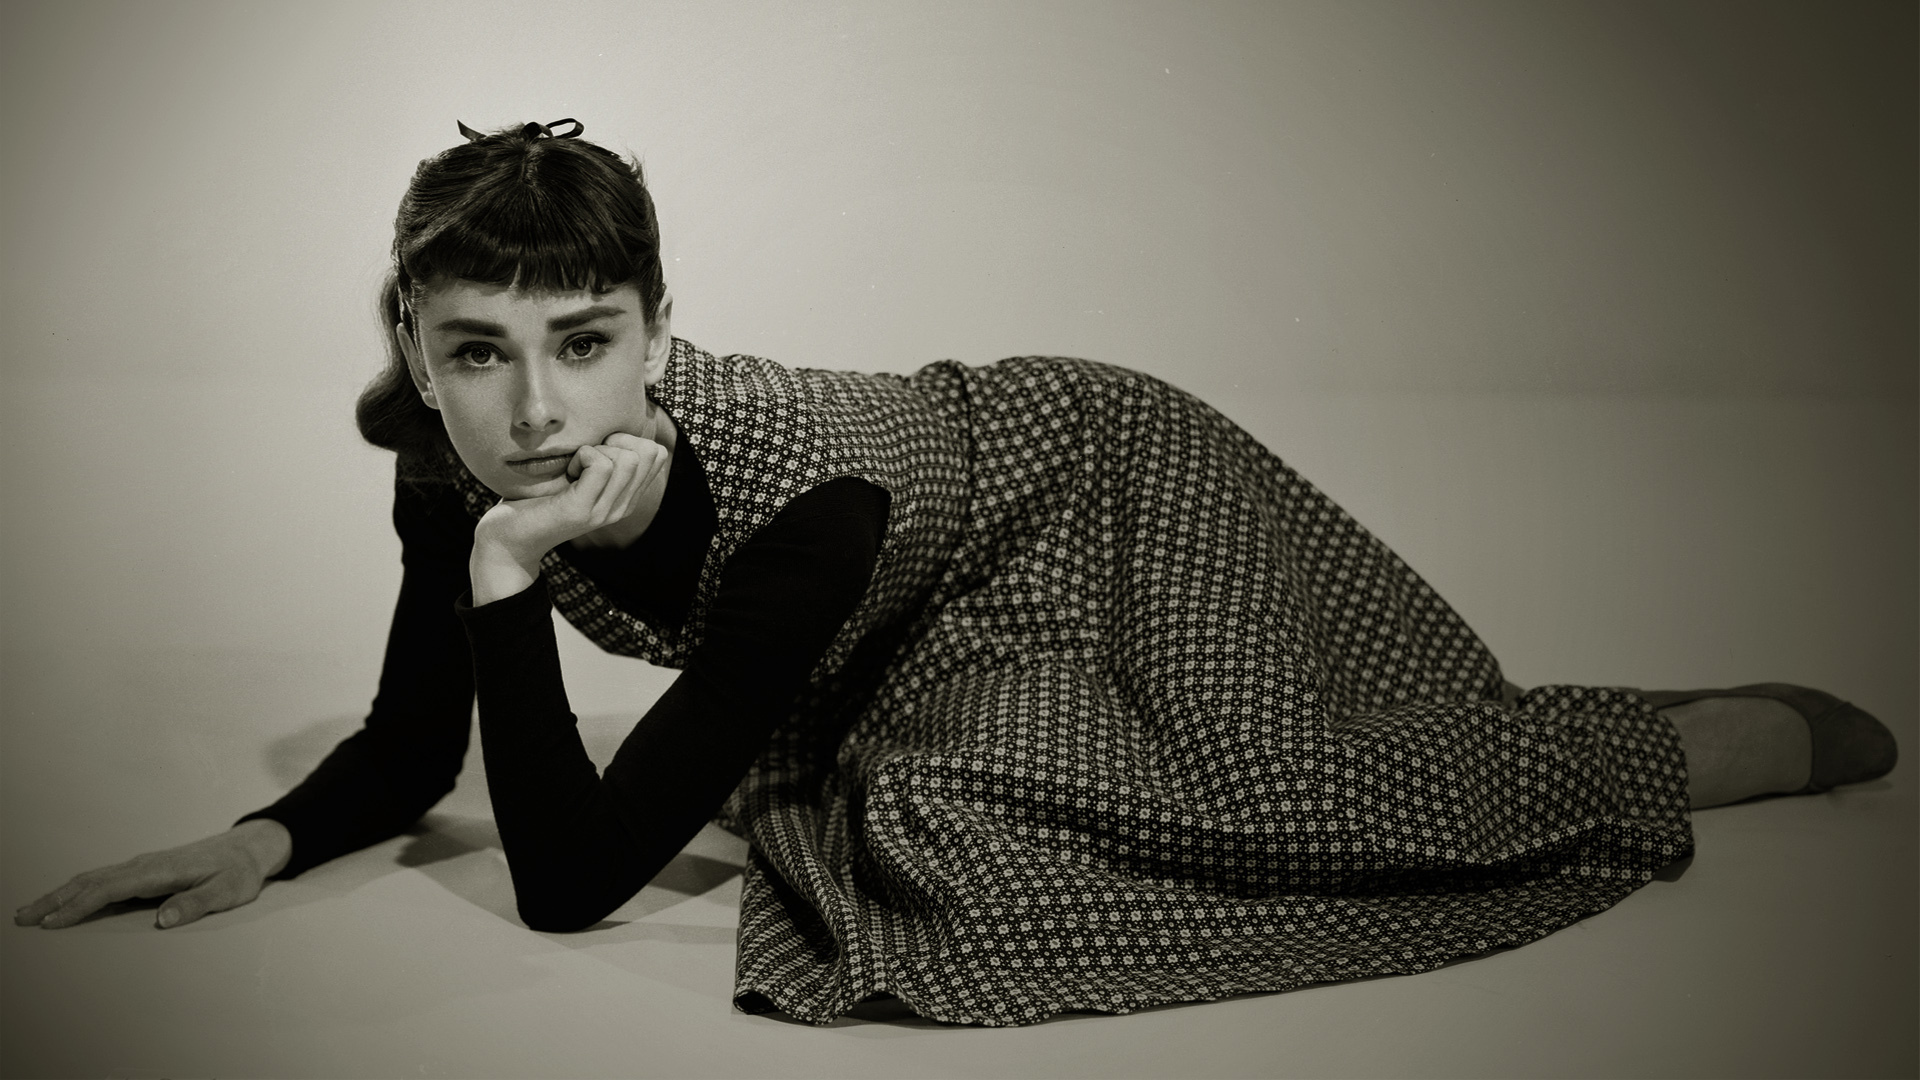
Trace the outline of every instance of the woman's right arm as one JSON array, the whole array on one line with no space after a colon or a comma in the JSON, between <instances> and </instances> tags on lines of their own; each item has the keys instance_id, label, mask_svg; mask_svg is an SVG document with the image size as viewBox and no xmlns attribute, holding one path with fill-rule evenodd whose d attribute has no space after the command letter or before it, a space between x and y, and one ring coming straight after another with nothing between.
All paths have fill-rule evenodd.
<instances>
[{"instance_id":1,"label":"woman's right arm","mask_svg":"<svg viewBox=\"0 0 1920 1080\"><path fill-rule=\"evenodd\" d=\"M163 928L252 901L269 877L291 877L319 863L391 837L414 823L452 788L467 750L473 698L472 666L465 631L454 611L454 602L466 589L472 522L454 500L433 500L404 485L396 490L393 521L403 543L403 580L389 635L379 690L363 728L339 744L305 781L274 804L246 816L226 832L80 875L15 912L15 924L57 928L77 923L107 904L134 898L167 897L155 920Z\"/></svg>"}]
</instances>

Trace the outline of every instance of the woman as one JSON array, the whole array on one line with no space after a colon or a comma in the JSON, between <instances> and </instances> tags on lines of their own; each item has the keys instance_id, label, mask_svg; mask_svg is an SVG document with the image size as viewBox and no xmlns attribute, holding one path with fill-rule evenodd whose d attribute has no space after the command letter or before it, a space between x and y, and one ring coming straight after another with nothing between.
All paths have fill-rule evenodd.
<instances>
[{"instance_id":1,"label":"woman","mask_svg":"<svg viewBox=\"0 0 1920 1080\"><path fill-rule=\"evenodd\" d=\"M405 575L372 714L296 790L217 836L81 876L17 912L19 923L67 927L115 899L158 896L161 928L251 901L263 885L405 829L454 785L476 696L488 783L522 918L536 930L584 929L624 902L714 816L749 839L739 935L737 1001L823 1022L882 992L938 1019L999 1024L1433 967L1455 957L1531 940L1612 904L1692 848L1688 809L1869 779L1892 769L1893 738L1867 714L1818 692L1778 684L1689 693L1545 686L1520 694L1463 622L1392 553L1252 439L1199 401L1144 375L1082 361L1022 357L977 369L940 362L906 377L792 370L749 356L716 357L672 336L653 208L639 170L561 121L480 135L422 164L401 206L381 313L391 364L360 401L366 438L398 453L394 519ZM604 648L683 670L598 776L567 711L549 614L554 607Z\"/></svg>"}]
</instances>

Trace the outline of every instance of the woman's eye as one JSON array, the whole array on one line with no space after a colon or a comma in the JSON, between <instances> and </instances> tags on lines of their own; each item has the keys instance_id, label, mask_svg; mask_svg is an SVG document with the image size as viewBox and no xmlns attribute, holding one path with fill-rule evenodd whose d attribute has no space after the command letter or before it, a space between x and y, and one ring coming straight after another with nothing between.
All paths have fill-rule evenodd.
<instances>
[{"instance_id":1,"label":"woman's eye","mask_svg":"<svg viewBox=\"0 0 1920 1080\"><path fill-rule=\"evenodd\" d=\"M492 346L481 343L468 343L454 352L453 357L472 367L482 367L489 366L499 358L499 353Z\"/></svg>"},{"instance_id":2,"label":"woman's eye","mask_svg":"<svg viewBox=\"0 0 1920 1080\"><path fill-rule=\"evenodd\" d=\"M596 355L602 346L606 344L606 339L591 335L585 335L569 340L562 348L562 358L574 360L589 359Z\"/></svg>"}]
</instances>

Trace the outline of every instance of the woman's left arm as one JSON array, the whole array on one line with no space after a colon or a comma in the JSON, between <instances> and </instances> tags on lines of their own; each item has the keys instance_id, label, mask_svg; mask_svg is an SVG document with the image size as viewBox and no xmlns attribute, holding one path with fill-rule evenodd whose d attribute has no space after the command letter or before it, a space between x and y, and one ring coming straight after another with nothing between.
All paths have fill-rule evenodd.
<instances>
[{"instance_id":1,"label":"woman's left arm","mask_svg":"<svg viewBox=\"0 0 1920 1080\"><path fill-rule=\"evenodd\" d=\"M665 866L719 808L749 767L862 597L876 565L888 509L886 492L862 480L843 477L798 496L735 553L723 572L702 645L680 676L630 734L601 778L586 755L566 699L544 581L487 605L459 608L472 647L483 754L494 809L522 917L533 929L563 931L589 927L623 903Z\"/></svg>"}]
</instances>

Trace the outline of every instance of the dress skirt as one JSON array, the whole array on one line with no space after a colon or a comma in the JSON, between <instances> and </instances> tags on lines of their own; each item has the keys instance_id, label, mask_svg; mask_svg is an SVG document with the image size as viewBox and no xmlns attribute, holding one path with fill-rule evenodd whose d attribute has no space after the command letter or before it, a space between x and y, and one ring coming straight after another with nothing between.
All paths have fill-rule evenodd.
<instances>
[{"instance_id":1,"label":"dress skirt","mask_svg":"<svg viewBox=\"0 0 1920 1080\"><path fill-rule=\"evenodd\" d=\"M702 455L725 530L763 520L787 495L834 472L862 472L892 490L891 536L870 593L881 618L855 628L729 802L725 822L750 840L738 937L737 1004L824 1023L881 994L937 1021L1025 1024L1065 1010L1111 1011L1433 968L1454 959L1531 941L1611 906L1692 848L1684 758L1672 725L1628 691L1551 685L1504 703L1499 665L1457 614L1393 552L1250 436L1193 396L1145 375L1087 361L1022 357L976 368L943 361L908 377L797 371L679 344L657 396ZM555 604L608 648L671 659L674 642L620 630L563 586Z\"/></svg>"}]
</instances>

